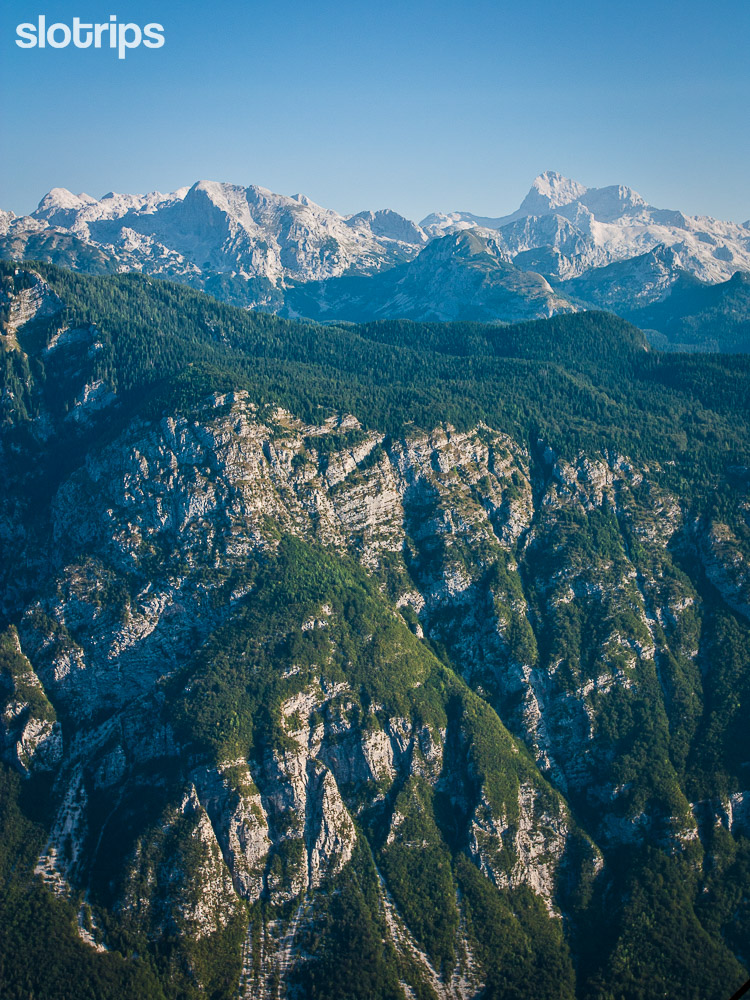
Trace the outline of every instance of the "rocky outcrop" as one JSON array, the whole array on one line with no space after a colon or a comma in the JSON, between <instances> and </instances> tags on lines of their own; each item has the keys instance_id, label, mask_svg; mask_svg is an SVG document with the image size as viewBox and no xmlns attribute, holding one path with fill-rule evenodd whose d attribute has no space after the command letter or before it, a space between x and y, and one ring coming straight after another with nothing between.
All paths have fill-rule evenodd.
<instances>
[{"instance_id":1,"label":"rocky outcrop","mask_svg":"<svg viewBox=\"0 0 750 1000\"><path fill-rule=\"evenodd\" d=\"M246 762L240 760L227 763L216 769L207 767L196 770L192 775L199 798L209 817L237 895L250 901L257 900L262 895L265 865L272 843L269 837L267 817L264 811L260 794L254 784Z\"/></svg>"},{"instance_id":2,"label":"rocky outcrop","mask_svg":"<svg viewBox=\"0 0 750 1000\"><path fill-rule=\"evenodd\" d=\"M6 346L12 346L15 342L15 335L20 328L36 319L50 317L63 308L62 302L40 275L28 270L18 271L15 278L5 279L0 287L0 333Z\"/></svg>"},{"instance_id":3,"label":"rocky outcrop","mask_svg":"<svg viewBox=\"0 0 750 1000\"><path fill-rule=\"evenodd\" d=\"M509 888L526 885L542 898L550 914L554 913L554 899L556 888L556 871L564 856L569 831L568 820L559 802L543 801L534 787L524 783L519 786L517 815L512 819L503 814L496 816L486 795L482 795L471 819L469 851L478 866L498 887Z\"/></svg>"},{"instance_id":4,"label":"rocky outcrop","mask_svg":"<svg viewBox=\"0 0 750 1000\"><path fill-rule=\"evenodd\" d=\"M750 571L744 546L730 525L719 521L713 521L703 530L697 528L699 550L707 578L730 606L746 618L750 618ZM747 507L739 513L747 515Z\"/></svg>"},{"instance_id":5,"label":"rocky outcrop","mask_svg":"<svg viewBox=\"0 0 750 1000\"><path fill-rule=\"evenodd\" d=\"M156 936L166 933L179 933L198 939L224 928L237 909L237 898L209 817L201 804L194 786L190 785L184 792L181 802L163 816L160 824L138 843L126 882L121 905L128 923L144 925Z\"/></svg>"},{"instance_id":6,"label":"rocky outcrop","mask_svg":"<svg viewBox=\"0 0 750 1000\"><path fill-rule=\"evenodd\" d=\"M0 639L0 753L3 759L26 776L39 772L55 770L63 755L62 730L42 685L29 660L23 653L17 631L11 627Z\"/></svg>"}]
</instances>

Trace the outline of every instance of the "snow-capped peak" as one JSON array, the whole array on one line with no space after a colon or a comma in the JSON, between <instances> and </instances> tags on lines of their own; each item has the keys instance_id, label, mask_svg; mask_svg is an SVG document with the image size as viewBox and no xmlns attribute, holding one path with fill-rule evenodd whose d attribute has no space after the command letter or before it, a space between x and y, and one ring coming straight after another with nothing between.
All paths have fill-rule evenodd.
<instances>
[{"instance_id":1,"label":"snow-capped peak","mask_svg":"<svg viewBox=\"0 0 750 1000\"><path fill-rule=\"evenodd\" d=\"M547 171L537 177L519 209L511 214L496 219L467 212L435 213L422 221L422 229L431 237L440 237L457 230L477 227L497 231L500 235L499 243L519 266L564 280L582 274L587 269L642 256L660 245L673 248L679 257L679 267L708 282L726 281L737 270L750 272L750 243L746 237L747 229L736 223L718 221L710 218L686 216L677 211L656 208L632 189L621 184L591 189L554 171Z\"/></svg>"},{"instance_id":2,"label":"snow-capped peak","mask_svg":"<svg viewBox=\"0 0 750 1000\"><path fill-rule=\"evenodd\" d=\"M16 218L15 214L11 211L5 211L0 208L0 235L3 235L7 233L11 225Z\"/></svg>"},{"instance_id":3,"label":"snow-capped peak","mask_svg":"<svg viewBox=\"0 0 750 1000\"><path fill-rule=\"evenodd\" d=\"M290 278L297 281L321 280L347 273L370 274L414 258L427 241L427 236L413 223L387 210L349 218L319 205L303 194L288 197L256 185L245 186L202 179L171 194L126 195L109 192L99 200L58 188L46 195L33 215L22 220L0 214L0 235L52 228L65 229L114 258L122 269L142 269L149 273L198 281L203 274L221 273L266 279L273 285Z\"/></svg>"},{"instance_id":4,"label":"snow-capped peak","mask_svg":"<svg viewBox=\"0 0 750 1000\"><path fill-rule=\"evenodd\" d=\"M605 187L588 189L580 199L583 205L590 210L596 219L601 222L612 222L621 218L626 215L631 215L649 207L647 203L642 196L632 189L623 185L613 185Z\"/></svg>"},{"instance_id":5,"label":"snow-capped peak","mask_svg":"<svg viewBox=\"0 0 750 1000\"><path fill-rule=\"evenodd\" d=\"M528 215L543 215L579 199L587 193L587 188L574 180L567 178L555 171L546 171L536 177L529 192L520 207L519 212Z\"/></svg>"},{"instance_id":6,"label":"snow-capped peak","mask_svg":"<svg viewBox=\"0 0 750 1000\"><path fill-rule=\"evenodd\" d=\"M345 218L345 223L352 228L364 227L376 236L416 245L426 243L428 238L418 225L395 212L387 209L373 211L367 210Z\"/></svg>"},{"instance_id":7,"label":"snow-capped peak","mask_svg":"<svg viewBox=\"0 0 750 1000\"><path fill-rule=\"evenodd\" d=\"M65 188L55 187L48 192L40 202L37 211L40 212L45 212L61 210L78 210L90 204L94 204L97 200L84 193L77 195Z\"/></svg>"},{"instance_id":8,"label":"snow-capped peak","mask_svg":"<svg viewBox=\"0 0 750 1000\"><path fill-rule=\"evenodd\" d=\"M431 248L426 262L443 254L495 255L521 269L566 281L595 268L645 255L659 247L672 248L676 259L664 267L689 272L708 282L725 281L737 270L750 272L749 224L727 223L652 207L635 191L622 185L591 189L553 170L539 174L518 211L498 219L461 212L430 215L420 226L388 209L344 215L318 205L302 193L289 197L264 188L203 180L167 195L155 192L143 195L108 193L99 200L61 188L50 190L30 218L0 212L0 234L5 239L18 238L11 248L14 254L29 236L51 228L64 229L108 254L121 269L142 269L150 273L194 281L216 273L263 278L277 286L287 281L318 281L345 274L372 274L415 258L431 238L473 229L473 236Z\"/></svg>"}]
</instances>

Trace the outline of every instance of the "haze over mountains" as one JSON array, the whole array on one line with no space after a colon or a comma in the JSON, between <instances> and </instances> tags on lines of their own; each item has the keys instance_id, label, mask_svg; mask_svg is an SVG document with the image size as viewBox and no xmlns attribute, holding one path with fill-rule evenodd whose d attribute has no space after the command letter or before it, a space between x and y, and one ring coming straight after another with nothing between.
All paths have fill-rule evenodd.
<instances>
[{"instance_id":1,"label":"haze over mountains","mask_svg":"<svg viewBox=\"0 0 750 1000\"><path fill-rule=\"evenodd\" d=\"M592 308L608 310L638 322L647 306L672 298L665 313L686 313L685 295L694 302L693 289L715 284L730 305L717 307L723 324L717 333L715 301L711 322L699 315L686 331L654 327L667 345L697 348L717 345L742 349L748 306L747 284L727 285L735 273L750 274L750 223L724 222L653 207L632 189L619 185L591 189L552 171L539 175L516 213L496 218L463 212L435 213L417 224L389 210L365 211L349 217L319 206L303 195L282 196L261 188L202 181L167 195L106 195L99 200L56 187L29 217L0 212L0 256L15 259L41 259L90 273L112 273L133 270L186 283L237 305L327 321L391 318L515 321Z\"/></svg>"}]
</instances>

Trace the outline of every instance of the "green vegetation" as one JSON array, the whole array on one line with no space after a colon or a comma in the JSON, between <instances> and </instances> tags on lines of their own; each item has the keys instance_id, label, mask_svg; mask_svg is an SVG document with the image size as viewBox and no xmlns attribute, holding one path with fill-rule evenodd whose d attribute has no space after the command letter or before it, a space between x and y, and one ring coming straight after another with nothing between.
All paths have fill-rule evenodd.
<instances>
[{"instance_id":1,"label":"green vegetation","mask_svg":"<svg viewBox=\"0 0 750 1000\"><path fill-rule=\"evenodd\" d=\"M458 923L458 912L455 900L455 886L451 870L451 855L440 835L435 819L431 788L423 779L411 778L394 801L394 811L400 818L394 843L385 847L382 853L382 869L395 900L414 936L430 957L435 968L450 973L455 962L454 944Z\"/></svg>"},{"instance_id":2,"label":"green vegetation","mask_svg":"<svg viewBox=\"0 0 750 1000\"><path fill-rule=\"evenodd\" d=\"M27 819L19 805L29 798L29 789L22 790L20 779L0 763L0 986L3 1000L29 1000L34 997L50 1000L69 1000L72 996L84 1000L167 1000L149 960L127 960L119 954L99 955L81 941L76 932L74 909L69 903L59 900L30 877L30 871L44 843L44 829Z\"/></svg>"},{"instance_id":3,"label":"green vegetation","mask_svg":"<svg viewBox=\"0 0 750 1000\"><path fill-rule=\"evenodd\" d=\"M445 717L433 686L426 681L435 661L429 652L384 605L375 584L359 566L291 536L283 536L275 556L255 576L252 598L239 608L229 624L215 632L183 674L171 681L180 734L219 761L241 757L259 757L268 745L284 746L286 739L280 703L313 683L333 683L345 680L360 699L356 709L363 719L374 701L384 716L415 716L436 726ZM329 610L327 628L299 629L305 621L321 614L324 604Z\"/></svg>"},{"instance_id":4,"label":"green vegetation","mask_svg":"<svg viewBox=\"0 0 750 1000\"><path fill-rule=\"evenodd\" d=\"M487 971L485 994L488 1000L519 1000L532 996L537 1000L571 1000L575 995L575 975L569 955L563 945L562 927L558 923L550 921L538 897L525 888L502 894L497 892L465 858L459 858L457 864L457 878L465 904L469 939Z\"/></svg>"},{"instance_id":5,"label":"green vegetation","mask_svg":"<svg viewBox=\"0 0 750 1000\"><path fill-rule=\"evenodd\" d=\"M27 658L18 651L17 631L12 627L0 635L0 706L4 700L3 695L11 696L17 702L25 706L21 719L32 717L39 720L55 722L56 714L41 685L34 674L33 669ZM16 715L15 722L21 721Z\"/></svg>"},{"instance_id":6,"label":"green vegetation","mask_svg":"<svg viewBox=\"0 0 750 1000\"><path fill-rule=\"evenodd\" d=\"M679 995L687 1000L724 1000L748 978L746 972L732 956L727 948L709 935L698 919L691 901L697 882L695 873L686 859L667 856L656 849L647 849L638 857L628 859L631 864L623 866L622 903L616 915L614 934L617 938L612 953L606 957L603 969L592 976L591 995L614 1000L650 1000L654 997L675 995L675 984L680 983Z\"/></svg>"},{"instance_id":7,"label":"green vegetation","mask_svg":"<svg viewBox=\"0 0 750 1000\"><path fill-rule=\"evenodd\" d=\"M438 426L467 430L482 422L509 435L529 457L528 482L515 466L502 486L504 504L537 492L557 476L546 448L572 462L581 448L650 465L647 495L619 482L617 501L589 509L564 502L576 485L559 482L561 501L518 546L456 529L429 536L419 530L452 504L427 486L406 502L405 545L369 574L348 554L269 528L266 546L232 564L201 550L191 585L211 587L217 623L154 694L181 747L179 757L131 765L127 788L96 787L86 774L92 828L101 831L97 860L87 875L88 902L112 950L97 955L75 935L76 904L53 897L32 875L55 805L49 781L0 771L0 982L3 1000L73 996L227 1000L235 994L247 921L286 920L301 900L234 907L221 930L197 940L163 915L194 909L196 874L220 859L201 838L197 815L178 809L189 766L240 761L227 776L234 793L270 753L292 751L301 716L284 717L283 703L304 690L342 688L315 717L318 724L340 723L337 739L386 730L393 719L405 719L415 744L413 773L339 785L358 833L352 860L306 902L311 914L296 943L307 957L293 985L310 1000L394 1000L405 981L420 1000L433 1000L423 974L390 945L380 879L417 945L446 978L462 960L456 941L464 932L485 978L484 1000L651 1000L664 995L723 1000L746 974L750 936L750 842L739 823L733 834L714 821L706 800L747 790L750 628L735 599L731 606L705 576L694 537L709 524L723 524L743 559L750 555L748 384L750 358L663 354L648 349L642 333L617 317L595 312L512 326L394 322L325 327L232 308L190 289L136 275L84 277L44 264L37 267L66 307L1 340L0 387L5 506L30 547L49 530L49 501L62 480L131 422L197 416L208 397L245 389L271 427L278 403L314 424L342 411L354 413L365 429L308 437L294 467L325 471L334 451L356 448L373 429L385 436L346 483L358 482L409 433ZM590 737L586 774L604 793L546 783L534 762L522 693L505 681L537 672L539 690L585 700L587 718L562 714L554 738ZM0 708L16 697L37 720L54 721L58 714L17 649L11 624L45 590L55 567L22 563L9 546L1 563ZM136 590L165 563L158 538L146 544L133 575L60 537L55 552L75 570L75 592L64 597L125 620ZM513 839L524 797L548 842L563 823L570 832L557 905L565 919L550 916L541 898L510 878L523 861ZM423 590L447 567L470 581L464 603L398 614L391 599L411 589ZM305 867L304 840L285 814L266 875L286 887ZM81 422L72 419L83 384L99 380L117 394L118 403ZM40 604L24 623L71 649L81 637ZM659 490L677 495L685 527L667 547L657 537L665 517ZM455 487L489 512L491 477L468 484L455 469ZM599 825L604 807L611 824L636 829L626 847ZM6 289L22 287L29 277L2 263L0 279ZM680 841L692 803L701 837ZM140 903L123 916L115 906L128 890ZM58 334L80 330L64 349L48 350ZM247 595L229 607L229 595L240 580ZM601 837L602 873L589 835ZM153 873L171 872L170 891Z\"/></svg>"},{"instance_id":8,"label":"green vegetation","mask_svg":"<svg viewBox=\"0 0 750 1000\"><path fill-rule=\"evenodd\" d=\"M308 419L320 419L332 411L354 412L364 424L398 435L408 426L431 428L444 421L466 429L481 420L524 441L542 440L569 456L581 448L619 450L639 459L677 462L671 478L692 490L713 480L731 462L744 465L749 448L737 420L747 418L749 359L663 355L646 350L642 334L623 320L604 313L577 314L509 327L467 323L423 324L395 321L352 327L328 327L282 320L266 313L241 311L187 288L132 274L114 277L87 277L40 264L37 269L66 304L65 310L24 334L24 345L33 358L34 371L17 351L3 355L14 394L5 418L18 428L37 411L42 397L54 412L65 413L75 386L56 372L55 353L42 360L40 349L58 329L96 324L99 344L90 377L104 379L130 409L144 406L144 390L151 395L151 413L170 413L198 402L208 392L247 387L258 401L279 403ZM1 280L12 281L13 267L0 261Z\"/></svg>"},{"instance_id":9,"label":"green vegetation","mask_svg":"<svg viewBox=\"0 0 750 1000\"><path fill-rule=\"evenodd\" d=\"M750 275L738 271L727 281L711 285L702 282L690 275L682 275L673 286L668 296L662 300L630 312L628 318L642 328L650 331L650 337L656 345L670 350L741 352L747 353L750 349Z\"/></svg>"},{"instance_id":10,"label":"green vegetation","mask_svg":"<svg viewBox=\"0 0 750 1000\"><path fill-rule=\"evenodd\" d=\"M309 964L294 977L293 985L303 997L315 1000L400 1000L402 993L398 984L401 973L394 948L388 941L384 918L379 911L377 875L368 849L358 843L352 862L336 880L330 893L316 899L311 920L299 943L310 958Z\"/></svg>"}]
</instances>

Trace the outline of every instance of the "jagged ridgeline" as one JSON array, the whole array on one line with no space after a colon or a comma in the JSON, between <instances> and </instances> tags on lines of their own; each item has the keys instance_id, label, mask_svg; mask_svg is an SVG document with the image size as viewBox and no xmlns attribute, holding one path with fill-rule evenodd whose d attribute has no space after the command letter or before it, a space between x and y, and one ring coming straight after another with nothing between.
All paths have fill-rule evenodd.
<instances>
[{"instance_id":1,"label":"jagged ridgeline","mask_svg":"<svg viewBox=\"0 0 750 1000\"><path fill-rule=\"evenodd\" d=\"M354 326L318 326L232 308L195 291L137 275L88 277L43 265L1 265L2 381L0 451L0 995L5 998L299 998L548 1000L725 1000L747 978L750 955L750 460L746 356L658 354L635 327L606 313L573 314L515 326L386 322Z\"/></svg>"}]
</instances>

